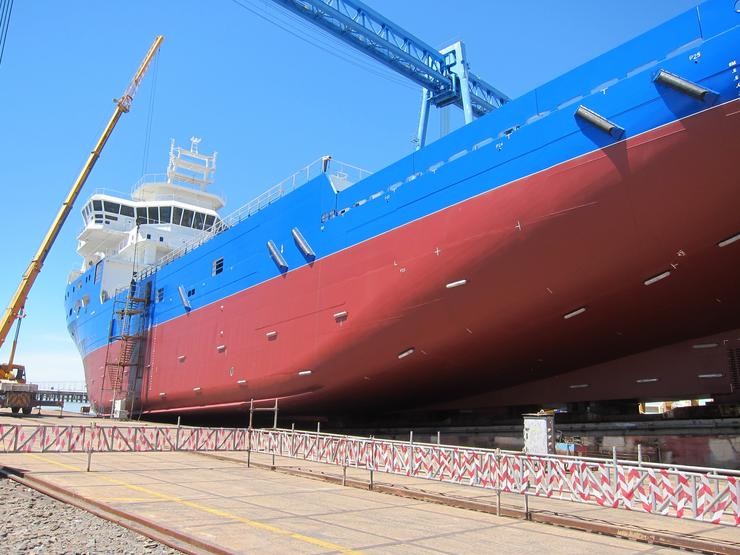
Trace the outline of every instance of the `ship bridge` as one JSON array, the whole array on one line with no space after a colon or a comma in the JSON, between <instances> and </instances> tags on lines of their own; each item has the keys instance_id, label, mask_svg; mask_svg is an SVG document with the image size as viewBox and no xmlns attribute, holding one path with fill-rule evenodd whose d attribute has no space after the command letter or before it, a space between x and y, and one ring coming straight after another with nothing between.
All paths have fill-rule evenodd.
<instances>
[{"instance_id":1,"label":"ship bridge","mask_svg":"<svg viewBox=\"0 0 740 555\"><path fill-rule=\"evenodd\" d=\"M127 284L131 277L132 266L143 268L155 265L168 254L199 236L213 232L222 223L217 211L224 206L224 199L205 190L212 183L215 170L216 153L204 154L198 151L199 139L193 137L189 150L171 143L169 164L166 174L144 175L133 187L129 199L125 194L103 189L97 190L83 207L81 213L84 226L78 237L78 252L83 258L82 272L106 258L102 289L109 293ZM74 271L69 280L74 280L80 273Z\"/></svg>"}]
</instances>

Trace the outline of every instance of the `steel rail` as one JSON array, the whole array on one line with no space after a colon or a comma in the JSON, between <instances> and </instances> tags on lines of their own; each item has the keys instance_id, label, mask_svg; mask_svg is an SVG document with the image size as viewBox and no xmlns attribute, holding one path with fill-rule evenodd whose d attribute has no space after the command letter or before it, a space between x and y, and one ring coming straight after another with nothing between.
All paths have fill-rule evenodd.
<instances>
[{"instance_id":1,"label":"steel rail","mask_svg":"<svg viewBox=\"0 0 740 555\"><path fill-rule=\"evenodd\" d=\"M156 522L113 507L105 503L91 499L37 477L15 469L3 466L0 470L0 476L6 478L54 499L58 501L85 511L97 517L108 521L151 539L188 555L202 555L207 554L226 555L230 552L184 533L173 530Z\"/></svg>"}]
</instances>

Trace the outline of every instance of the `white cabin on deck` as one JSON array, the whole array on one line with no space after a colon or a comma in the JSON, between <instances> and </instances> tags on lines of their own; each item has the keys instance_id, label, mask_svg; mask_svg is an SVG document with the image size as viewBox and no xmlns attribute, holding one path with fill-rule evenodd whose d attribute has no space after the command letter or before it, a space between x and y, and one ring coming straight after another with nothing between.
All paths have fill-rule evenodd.
<instances>
[{"instance_id":1,"label":"white cabin on deck","mask_svg":"<svg viewBox=\"0 0 740 555\"><path fill-rule=\"evenodd\" d=\"M84 227L78 236L78 253L83 257L82 272L105 259L103 276L96 275L95 281L101 280L101 300L109 297L117 290L129 284L134 270L139 272L157 264L161 259L176 249L213 229L220 221L217 211L224 206L224 201L218 196L205 190L212 183L215 170L216 153L208 155L197 152L200 139L191 138L190 150L171 144L169 166L165 175L144 176L134 187L129 200L117 194L101 191L92 195L81 211ZM69 283L78 277L81 272L72 272Z\"/></svg>"}]
</instances>

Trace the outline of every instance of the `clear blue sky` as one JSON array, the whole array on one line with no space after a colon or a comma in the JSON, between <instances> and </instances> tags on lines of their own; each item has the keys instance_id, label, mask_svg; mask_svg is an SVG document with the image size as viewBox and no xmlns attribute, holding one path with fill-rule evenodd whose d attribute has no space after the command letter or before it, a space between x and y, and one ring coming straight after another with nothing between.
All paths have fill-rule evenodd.
<instances>
[{"instance_id":1,"label":"clear blue sky","mask_svg":"<svg viewBox=\"0 0 740 555\"><path fill-rule=\"evenodd\" d=\"M111 99L120 95L156 34L167 36L155 66L150 70L129 114L122 118L54 247L28 301L17 360L26 364L32 381L82 381L81 363L64 324L63 295L68 273L79 266L75 238L81 227L79 208L93 189L104 187L127 192L142 173L165 171L170 137L185 145L192 134L202 137L201 151L219 151L215 190L228 197L227 214L285 176L324 154L374 171L410 152L418 118L419 88L309 26L296 21L266 0L240 0L241 4L291 29L289 33L230 0L159 2L144 0L113 2L36 0L15 3L0 72L0 197L2 229L0 233L0 301L4 308L63 198L112 111ZM514 98L699 3L695 0L517 0L368 0L372 7L436 48L464 39L473 71ZM9 340L0 351L2 361L8 358Z\"/></svg>"}]
</instances>

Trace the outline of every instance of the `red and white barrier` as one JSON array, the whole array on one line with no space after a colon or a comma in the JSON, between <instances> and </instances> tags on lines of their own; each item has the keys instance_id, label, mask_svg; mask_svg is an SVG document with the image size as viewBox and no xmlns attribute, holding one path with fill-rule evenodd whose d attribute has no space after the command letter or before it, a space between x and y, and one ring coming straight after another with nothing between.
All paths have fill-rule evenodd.
<instances>
[{"instance_id":1,"label":"red and white barrier","mask_svg":"<svg viewBox=\"0 0 740 555\"><path fill-rule=\"evenodd\" d=\"M465 485L504 492L545 497L730 525L740 526L740 472L727 470L590 458L527 455L516 452L386 440L277 429L241 429L150 426L41 426L14 424L0 426L0 453L55 452L242 451L251 451L330 464Z\"/></svg>"}]
</instances>

